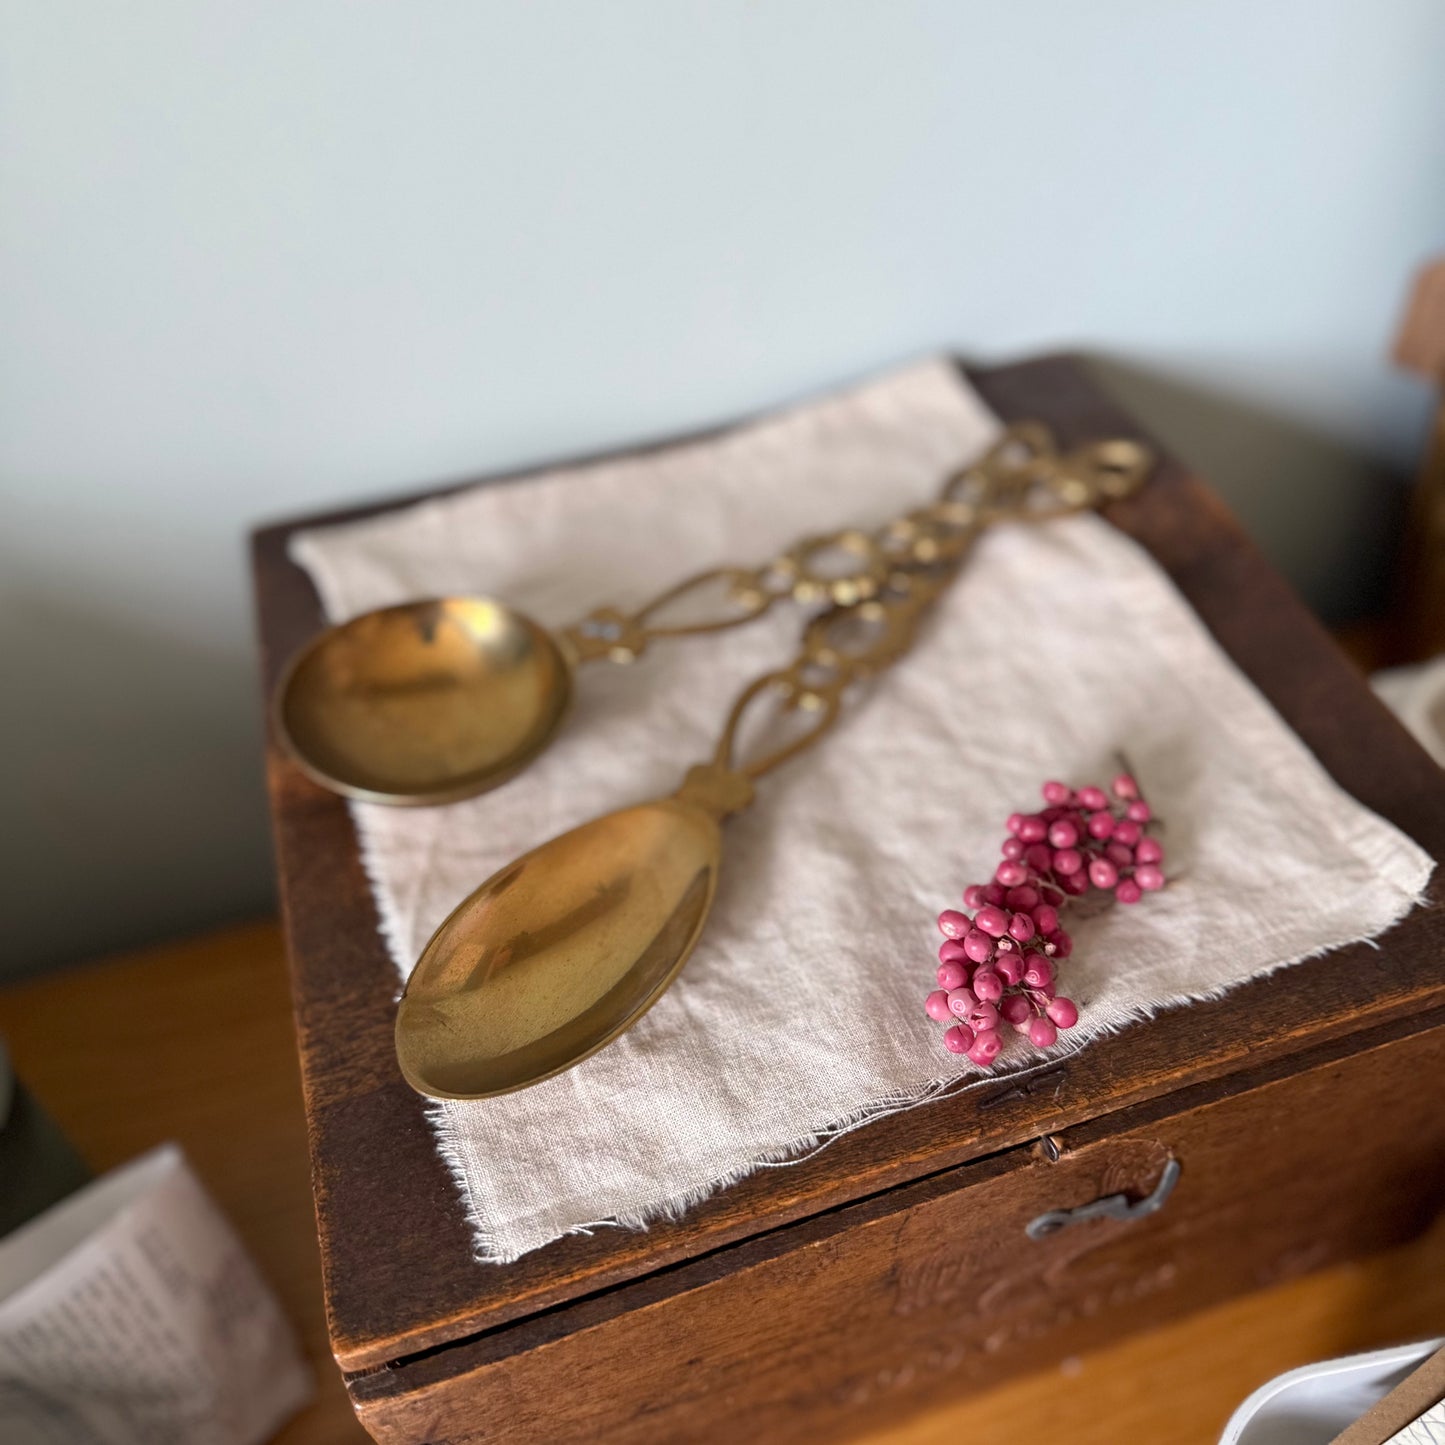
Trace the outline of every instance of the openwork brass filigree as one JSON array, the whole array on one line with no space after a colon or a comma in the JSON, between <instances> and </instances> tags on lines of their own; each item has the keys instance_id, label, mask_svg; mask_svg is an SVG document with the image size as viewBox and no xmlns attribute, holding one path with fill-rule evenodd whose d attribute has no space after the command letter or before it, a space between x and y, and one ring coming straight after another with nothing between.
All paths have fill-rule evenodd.
<instances>
[{"instance_id":1,"label":"openwork brass filigree","mask_svg":"<svg viewBox=\"0 0 1445 1445\"><path fill-rule=\"evenodd\" d=\"M602 605L559 634L575 661L633 661L655 640L717 631L746 624L787 598L805 604L827 601L843 608L907 588L906 578L921 569L945 565L961 556L979 529L998 520L1038 520L1086 509L1133 490L1149 466L1147 449L1129 439L1098 442L1061 454L1044 424L1026 421L1010 427L981 458L949 476L936 502L889 521L872 532L849 528L807 537L762 566L711 568L673 585L633 612ZM710 601L720 605L700 618L667 623L666 614Z\"/></svg>"}]
</instances>

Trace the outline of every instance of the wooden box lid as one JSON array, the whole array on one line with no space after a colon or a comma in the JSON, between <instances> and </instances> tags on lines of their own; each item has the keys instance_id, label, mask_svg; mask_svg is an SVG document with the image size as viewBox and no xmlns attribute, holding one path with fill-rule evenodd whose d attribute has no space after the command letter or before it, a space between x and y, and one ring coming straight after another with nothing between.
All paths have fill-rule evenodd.
<instances>
[{"instance_id":1,"label":"wooden box lid","mask_svg":"<svg viewBox=\"0 0 1445 1445\"><path fill-rule=\"evenodd\" d=\"M672 1222L639 1233L607 1230L561 1240L506 1267L476 1263L459 1196L436 1151L421 1101L400 1077L391 1046L397 975L384 947L346 804L304 778L270 739L268 777L292 978L332 1346L344 1371L363 1372L404 1361L708 1254L726 1271L729 1247L838 1206L1152 1098L1445 1002L1445 889L1437 869L1429 902L1391 931L1380 949L1360 944L1102 1040L1023 1082L1008 1080L876 1122L792 1168L760 1171ZM1437 859L1445 853L1445 776L1374 697L1363 678L1244 536L1216 495L1169 457L1141 495L1111 509L1110 519L1151 551L1229 653L1345 789L1418 840ZM1050 358L967 374L1004 419L1042 418L1067 442L1142 432L1069 358ZM311 516L261 530L254 536L254 564L266 695L290 653L323 624L317 595L285 550L291 531L410 504L414 496L346 512Z\"/></svg>"}]
</instances>

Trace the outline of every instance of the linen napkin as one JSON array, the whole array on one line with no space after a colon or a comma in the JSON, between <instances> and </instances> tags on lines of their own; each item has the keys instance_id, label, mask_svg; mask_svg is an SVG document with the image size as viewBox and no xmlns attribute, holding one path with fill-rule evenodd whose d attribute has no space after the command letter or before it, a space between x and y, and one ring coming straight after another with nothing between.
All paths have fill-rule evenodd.
<instances>
[{"instance_id":1,"label":"linen napkin","mask_svg":"<svg viewBox=\"0 0 1445 1445\"><path fill-rule=\"evenodd\" d=\"M1340 790L1227 657L1147 554L1098 518L1083 515L1038 527L1000 526L983 537L908 658L874 680L822 742L762 781L753 808L728 823L716 907L696 952L669 993L625 1036L565 1075L498 1100L439 1103L430 1111L439 1147L461 1190L481 1261L508 1261L570 1232L671 1216L765 1163L791 1159L840 1130L927 1099L979 1071L947 1054L921 1007L936 965L934 916L968 883L991 877L1006 814L1034 802L1042 779L1101 780L1122 746L1166 828L1170 888L1082 925L1063 980L1084 1014L1070 1047L1173 1004L1216 995L1259 974L1385 930L1412 907L1433 867L1422 849ZM566 625L600 602L630 605L697 568L765 560L807 533L881 521L931 499L947 472L984 449L1000 425L950 363L939 358L712 439L463 492L359 522L297 535L291 553L312 575L331 620L417 596L470 591L499 596L550 626ZM389 947L404 978L433 929L466 893L519 853L594 815L673 789L689 764L707 757L735 692L796 653L803 618L787 604L743 629L656 645L632 668L595 664L578 673L576 710L562 736L526 773L492 794L450 807L410 810L351 805ZM995 1074L1038 1061L1018 1040L994 1064Z\"/></svg>"}]
</instances>

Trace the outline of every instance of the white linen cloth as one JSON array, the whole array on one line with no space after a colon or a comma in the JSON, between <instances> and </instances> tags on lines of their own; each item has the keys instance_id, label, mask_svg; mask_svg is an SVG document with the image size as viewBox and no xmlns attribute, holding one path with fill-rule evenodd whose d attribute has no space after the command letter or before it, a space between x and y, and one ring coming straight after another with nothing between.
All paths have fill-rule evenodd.
<instances>
[{"instance_id":1,"label":"white linen cloth","mask_svg":"<svg viewBox=\"0 0 1445 1445\"><path fill-rule=\"evenodd\" d=\"M762 781L753 807L728 823L717 905L697 950L671 991L625 1036L565 1075L498 1100L440 1103L431 1111L441 1151L460 1187L482 1261L508 1261L572 1231L670 1216L764 1163L794 1157L830 1133L926 1098L977 1069L948 1055L921 1006L936 969L934 916L995 867L1006 815L1036 803L1042 780L1106 781L1122 747L1166 826L1168 889L1081 925L1062 987L1083 1011L1071 1047L1176 1003L1215 995L1256 975L1386 929L1413 905L1433 867L1422 849L1341 791L1228 658L1147 554L1101 520L1087 515L1037 527L1003 526L984 536L910 656L872 683L822 742ZM292 546L334 620L417 596L473 591L502 598L551 626L568 624L602 601L629 606L698 567L765 560L807 533L879 522L931 498L947 472L986 446L999 425L951 365L938 359L706 441L430 500L377 518L297 535ZM657 644L632 668L593 664L578 673L576 711L551 750L499 791L455 806L417 810L351 805L388 943L403 978L436 925L465 894L517 854L597 814L671 790L710 749L736 691L795 654L802 626L798 609L785 605L738 631ZM1010 1042L993 1072L1037 1061L1021 1042Z\"/></svg>"}]
</instances>

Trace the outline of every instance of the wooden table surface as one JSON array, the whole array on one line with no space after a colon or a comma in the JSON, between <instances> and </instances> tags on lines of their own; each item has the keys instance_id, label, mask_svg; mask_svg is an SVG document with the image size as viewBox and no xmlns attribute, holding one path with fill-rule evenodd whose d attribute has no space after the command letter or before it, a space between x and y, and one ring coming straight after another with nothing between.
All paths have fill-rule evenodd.
<instances>
[{"instance_id":1,"label":"wooden table surface","mask_svg":"<svg viewBox=\"0 0 1445 1445\"><path fill-rule=\"evenodd\" d=\"M317 1400L278 1437L278 1445L361 1445L367 1438L353 1417L327 1346L285 962L278 927L264 922L63 972L0 991L0 1033L8 1039L18 1071L97 1171L109 1169L164 1139L177 1140L250 1247L302 1335L320 1381ZM1295 1365L1382 1344L1445 1334L1445 1228L1445 1223L1407 1248L1261 1292L929 1414L911 1417L869 1440L869 1445L922 1445L1043 1439L1058 1431L1074 1445L1212 1445L1231 1410L1259 1383Z\"/></svg>"}]
</instances>

